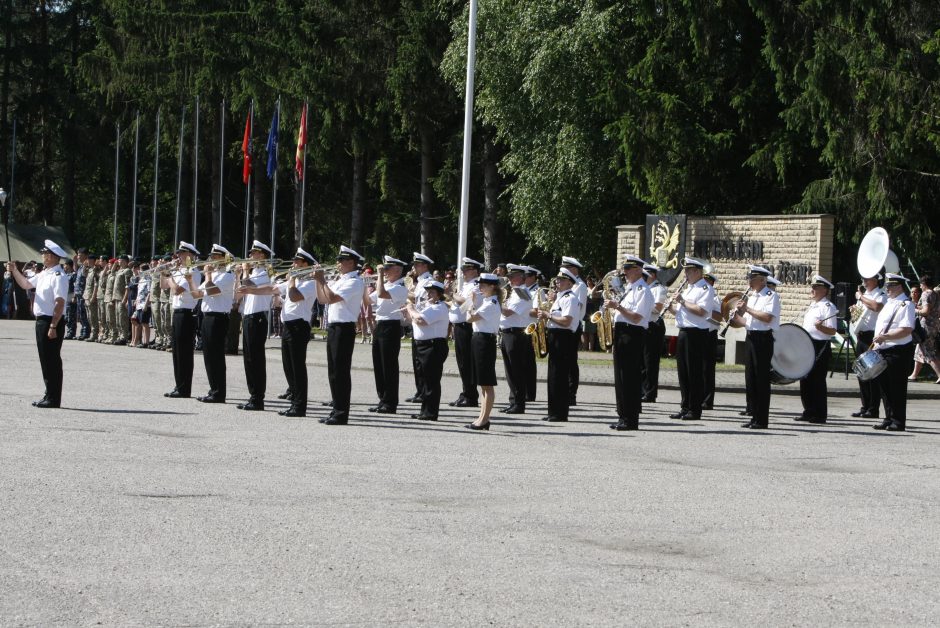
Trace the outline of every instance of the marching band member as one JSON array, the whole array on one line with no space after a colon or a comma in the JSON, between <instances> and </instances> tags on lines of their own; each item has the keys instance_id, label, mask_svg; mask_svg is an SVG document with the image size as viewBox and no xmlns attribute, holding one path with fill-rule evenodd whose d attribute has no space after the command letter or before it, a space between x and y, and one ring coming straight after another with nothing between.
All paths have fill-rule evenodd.
<instances>
[{"instance_id":1,"label":"marching band member","mask_svg":"<svg viewBox=\"0 0 940 628\"><path fill-rule=\"evenodd\" d=\"M268 317L274 293L268 271L263 264L257 262L272 258L274 253L268 246L255 239L247 257L256 264L242 264L240 284L236 292L241 297L242 333L242 342L243 362L249 396L247 403L237 404L239 409L250 411L264 410L264 401L266 390L266 371L265 348L268 333L269 321Z\"/></svg>"},{"instance_id":2,"label":"marching band member","mask_svg":"<svg viewBox=\"0 0 940 628\"><path fill-rule=\"evenodd\" d=\"M708 320L714 301L714 291L703 278L704 261L686 256L683 262L685 277L688 284L682 294L677 296L669 307L675 316L679 331L677 345L677 361L681 400L680 411L669 416L674 419L693 420L700 420L704 395L705 379L701 366L707 342Z\"/></svg>"},{"instance_id":3,"label":"marching band member","mask_svg":"<svg viewBox=\"0 0 940 628\"><path fill-rule=\"evenodd\" d=\"M225 346L228 329L229 317L234 299L235 275L224 268L225 259L232 259L231 253L220 244L213 244L208 257L214 263L204 266L203 271L205 279L200 286L191 290L192 297L197 300L202 299L203 319L201 333L203 344L203 356L209 384L209 392L196 400L206 403L224 403L226 396L226 377Z\"/></svg>"},{"instance_id":4,"label":"marching band member","mask_svg":"<svg viewBox=\"0 0 940 628\"><path fill-rule=\"evenodd\" d=\"M402 281L406 262L385 254L383 264L377 267L378 274L375 291L371 294L372 308L376 321L373 333L372 357L375 382L378 401L369 411L384 414L396 414L399 397L399 357L401 345L403 316L402 310L407 303L408 292ZM440 391L440 384L438 380L438 395Z\"/></svg>"},{"instance_id":5,"label":"marching band member","mask_svg":"<svg viewBox=\"0 0 940 628\"><path fill-rule=\"evenodd\" d=\"M705 375L704 392L702 410L712 410L714 405L716 361L716 354L718 342L718 332L722 318L721 301L715 293L707 321L708 325L708 331L703 359L703 368ZM713 290L717 280L713 273L705 273L704 278Z\"/></svg>"},{"instance_id":6,"label":"marching band member","mask_svg":"<svg viewBox=\"0 0 940 628\"><path fill-rule=\"evenodd\" d=\"M420 310L424 304L425 296L424 283L433 279L430 270L434 263L432 259L421 253L413 252L412 269L414 279L413 293L408 297ZM405 401L410 402L421 403L420 395L424 387L420 365L412 343L412 361L416 392Z\"/></svg>"},{"instance_id":7,"label":"marching band member","mask_svg":"<svg viewBox=\"0 0 940 628\"><path fill-rule=\"evenodd\" d=\"M662 314L666 306L668 296L667 291L657 277L659 269L655 264L644 264L643 269L647 277L646 281L654 301L654 306L650 316L644 348L643 371L642 402L655 402L658 395L658 384L660 364L666 327Z\"/></svg>"},{"instance_id":8,"label":"marching band member","mask_svg":"<svg viewBox=\"0 0 940 628\"><path fill-rule=\"evenodd\" d=\"M614 342L613 346L614 378L618 422L609 426L617 431L637 430L642 404L642 367L647 328L654 305L654 297L643 278L643 259L628 254L621 266L627 281L621 301L609 300L603 305L613 310Z\"/></svg>"},{"instance_id":9,"label":"marching band member","mask_svg":"<svg viewBox=\"0 0 940 628\"><path fill-rule=\"evenodd\" d=\"M876 321L873 346L887 362L887 368L877 379L880 386L886 412L885 420L880 424L873 426L876 430L901 431L906 430L907 377L915 347L911 336L915 323L915 307L906 291L908 280L899 274L886 273L885 277L886 303L879 313Z\"/></svg>"},{"instance_id":10,"label":"marching band member","mask_svg":"<svg viewBox=\"0 0 940 628\"><path fill-rule=\"evenodd\" d=\"M308 377L306 363L306 355L311 333L310 322L321 282L310 274L298 276L289 274L286 281L257 287L257 294L265 292L271 295L280 294L282 305L280 315L281 323L281 341L282 363L290 394L289 398L291 403L287 409L279 411L279 415L289 417L306 417L308 401ZM298 271L317 264L316 258L302 248L298 248L293 258L292 271Z\"/></svg>"},{"instance_id":11,"label":"marching band member","mask_svg":"<svg viewBox=\"0 0 940 628\"><path fill-rule=\"evenodd\" d=\"M194 344L195 340L194 311L196 304L191 292L193 288L201 283L202 277L199 270L187 268L195 257L199 255L199 251L191 244L181 241L177 251L178 263L176 270L171 274L162 278L161 285L169 288L172 296L172 345L175 385L174 389L163 396L173 398L190 398L194 363Z\"/></svg>"},{"instance_id":12,"label":"marching band member","mask_svg":"<svg viewBox=\"0 0 940 628\"><path fill-rule=\"evenodd\" d=\"M820 275L815 275L812 280L811 288L813 302L804 314L803 327L812 337L816 358L810 373L800 381L800 391L804 412L796 420L819 424L825 423L828 415L826 377L831 356L831 338L836 332L837 322L832 322L838 314L838 310L828 298L833 284Z\"/></svg>"},{"instance_id":13,"label":"marching band member","mask_svg":"<svg viewBox=\"0 0 940 628\"><path fill-rule=\"evenodd\" d=\"M328 284L324 283L324 273L321 269L315 273L318 299L328 307L327 316L328 321L327 340L328 375L332 399L332 410L328 417L320 420L327 425L344 425L348 423L351 389L351 371L356 332L356 325L364 293L364 284L357 268L364 258L351 248L342 245L336 259L340 275Z\"/></svg>"},{"instance_id":14,"label":"marching band member","mask_svg":"<svg viewBox=\"0 0 940 628\"><path fill-rule=\"evenodd\" d=\"M444 288L442 283L432 280L425 284L427 298L423 308L419 311L416 306L406 300L406 309L409 317L413 324L413 339L416 352L421 363L424 375L424 389L421 393L422 405L419 413L410 416L415 419L433 421L438 419L441 391L441 382L444 363L449 352L447 337L448 333L448 306L443 302Z\"/></svg>"},{"instance_id":15,"label":"marching band member","mask_svg":"<svg viewBox=\"0 0 940 628\"><path fill-rule=\"evenodd\" d=\"M500 317L499 278L496 274L482 273L479 280L479 292L474 294L474 308L469 312L468 321L473 325L473 334L471 344L475 384L481 387L482 401L479 415L475 421L465 427L474 430L489 430L491 413L494 403L496 380L495 364L496 358L496 335L498 331Z\"/></svg>"},{"instance_id":16,"label":"marching band member","mask_svg":"<svg viewBox=\"0 0 940 628\"><path fill-rule=\"evenodd\" d=\"M45 394L40 400L32 402L33 407L44 408L59 408L61 403L63 372L61 356L61 348L65 332L64 314L68 292L68 279L60 263L62 259L68 257L67 253L52 240L45 240L41 251L44 270L29 277L23 274L14 261L7 262L6 268L18 286L26 291L35 290L32 307L32 312L36 319L35 330L41 370L45 386Z\"/></svg>"},{"instance_id":17,"label":"marching band member","mask_svg":"<svg viewBox=\"0 0 940 628\"><path fill-rule=\"evenodd\" d=\"M529 371L529 357L532 352L532 342L525 332L525 328L532 320L530 313L532 306L531 295L523 288L524 276L527 267L509 263L506 268L509 281L509 296L502 305L499 326L501 341L500 345L509 391L509 405L501 409L500 413L511 414L524 414L526 401L528 397ZM525 294L521 297L517 289Z\"/></svg>"},{"instance_id":18,"label":"marching band member","mask_svg":"<svg viewBox=\"0 0 940 628\"><path fill-rule=\"evenodd\" d=\"M888 300L884 290L879 286L880 274L874 277L863 278L864 294L857 292L856 297L857 301L864 310L856 324L856 342L857 354L860 355L870 349L875 333L875 327L878 315ZM880 414L881 398L880 386L877 380L859 380L859 385L861 397L861 407L857 412L853 412L851 416L858 418L879 418Z\"/></svg>"},{"instance_id":19,"label":"marching band member","mask_svg":"<svg viewBox=\"0 0 940 628\"><path fill-rule=\"evenodd\" d=\"M547 329L548 365L547 385L548 397L548 415L541 420L552 422L568 422L570 398L568 385L570 381L572 366L576 363L577 341L572 339L577 333L581 308L577 297L572 289L577 280L576 276L565 267L561 267L555 279L557 291L550 312L540 311L537 316L546 321Z\"/></svg>"},{"instance_id":20,"label":"marching band member","mask_svg":"<svg viewBox=\"0 0 940 628\"><path fill-rule=\"evenodd\" d=\"M747 300L739 300L730 314L730 323L732 327L744 327L747 331L745 346L745 378L749 408L751 413L751 420L741 426L750 429L767 429L769 422L769 411L771 392L770 372L774 348L773 330L778 323L780 314L780 299L778 293L768 288L767 283L771 272L762 266L748 265L750 295Z\"/></svg>"},{"instance_id":21,"label":"marching band member","mask_svg":"<svg viewBox=\"0 0 940 628\"><path fill-rule=\"evenodd\" d=\"M572 288L579 305L579 310L577 316L577 324L574 329L575 333L571 339L573 346L571 353L572 364L569 370L569 406L577 406L577 395L580 379L580 373L578 359L583 323L586 313L588 301L588 290L587 285L580 276L583 266L575 257L562 256L561 267L567 269L576 280Z\"/></svg>"},{"instance_id":22,"label":"marching band member","mask_svg":"<svg viewBox=\"0 0 940 628\"><path fill-rule=\"evenodd\" d=\"M527 376L526 397L526 402L533 402L536 400L537 378L537 367L535 351L530 342L525 358L527 364L526 369ZM541 273L537 268L530 266L525 266L524 286L529 293L532 310L530 310L530 318L534 319L537 318L537 305L536 293L540 290L539 281Z\"/></svg>"},{"instance_id":23,"label":"marching band member","mask_svg":"<svg viewBox=\"0 0 940 628\"><path fill-rule=\"evenodd\" d=\"M462 384L462 390L457 399L448 404L453 407L478 407L478 393L474 384L471 346L472 332L472 324L467 321L466 309L461 307L468 299L472 301L474 293L478 292L479 284L479 276L484 264L465 256L461 261L461 270L463 281L460 293L453 295L453 300L449 313L449 320L453 327L455 356Z\"/></svg>"}]
</instances>

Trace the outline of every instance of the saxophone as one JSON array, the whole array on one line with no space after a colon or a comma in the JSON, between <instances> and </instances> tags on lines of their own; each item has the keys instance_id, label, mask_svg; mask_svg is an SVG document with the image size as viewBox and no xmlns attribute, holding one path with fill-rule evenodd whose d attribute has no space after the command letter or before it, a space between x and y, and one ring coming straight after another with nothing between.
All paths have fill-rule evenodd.
<instances>
[{"instance_id":1,"label":"saxophone","mask_svg":"<svg viewBox=\"0 0 940 628\"><path fill-rule=\"evenodd\" d=\"M541 358L547 357L548 352L547 345L546 322L540 318L535 322L531 323L525 328L524 333L530 336L534 351L537 356ZM549 311L551 304L548 300L542 298L542 288L536 288L535 306L537 310L544 311Z\"/></svg>"},{"instance_id":2,"label":"saxophone","mask_svg":"<svg viewBox=\"0 0 940 628\"><path fill-rule=\"evenodd\" d=\"M591 316L591 322L597 325L597 334L599 343L602 349L606 350L611 348L614 342L613 333L613 322L611 313L609 308L602 306L603 307ZM613 300L619 301L621 297L613 287L612 282L618 273L616 270L606 274L602 280L603 291L602 292L604 301Z\"/></svg>"}]
</instances>

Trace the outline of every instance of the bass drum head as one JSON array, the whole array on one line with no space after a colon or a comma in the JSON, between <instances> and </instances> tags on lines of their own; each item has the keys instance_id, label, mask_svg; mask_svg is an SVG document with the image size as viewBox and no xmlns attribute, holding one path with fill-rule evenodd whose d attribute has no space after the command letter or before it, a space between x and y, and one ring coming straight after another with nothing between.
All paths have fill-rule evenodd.
<instances>
[{"instance_id":1,"label":"bass drum head","mask_svg":"<svg viewBox=\"0 0 940 628\"><path fill-rule=\"evenodd\" d=\"M774 332L774 351L771 363L771 382L779 384L789 384L806 377L812 369L815 361L815 348L809 333L797 324L789 323L781 325L779 329Z\"/></svg>"}]
</instances>

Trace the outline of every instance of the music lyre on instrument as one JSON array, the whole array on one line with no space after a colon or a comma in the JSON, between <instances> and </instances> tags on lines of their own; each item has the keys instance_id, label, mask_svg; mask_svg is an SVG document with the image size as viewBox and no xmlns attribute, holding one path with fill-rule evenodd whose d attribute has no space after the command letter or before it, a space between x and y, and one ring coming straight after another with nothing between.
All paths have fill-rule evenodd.
<instances>
[{"instance_id":1,"label":"music lyre on instrument","mask_svg":"<svg viewBox=\"0 0 940 628\"><path fill-rule=\"evenodd\" d=\"M734 317L737 315L735 310L733 307L728 309L727 317L727 321L724 327L719 331L718 336L719 338L724 339L730 327ZM749 287L741 296L739 300L746 301L751 291L751 287ZM724 315L724 302L722 305L722 311ZM733 292L728 294L734 294Z\"/></svg>"}]
</instances>

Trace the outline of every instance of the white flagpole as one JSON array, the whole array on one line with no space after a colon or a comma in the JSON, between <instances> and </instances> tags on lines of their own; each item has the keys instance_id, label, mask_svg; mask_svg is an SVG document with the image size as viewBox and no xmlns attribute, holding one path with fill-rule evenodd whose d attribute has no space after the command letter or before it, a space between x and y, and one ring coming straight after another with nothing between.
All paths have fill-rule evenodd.
<instances>
[{"instance_id":1,"label":"white flagpole","mask_svg":"<svg viewBox=\"0 0 940 628\"><path fill-rule=\"evenodd\" d=\"M223 200L224 180L225 133L225 100L223 97L220 109L220 159L219 182L219 209L218 242L222 243L223 213L224 204Z\"/></svg>"},{"instance_id":2,"label":"white flagpole","mask_svg":"<svg viewBox=\"0 0 940 628\"><path fill-rule=\"evenodd\" d=\"M466 85L464 127L463 155L460 210L457 263L459 268L461 259L466 256L469 204L469 195L473 114L476 35L477 7L477 0L470 0L470 4L468 28L468 39ZM458 290L463 286L463 273L458 271Z\"/></svg>"},{"instance_id":3,"label":"white flagpole","mask_svg":"<svg viewBox=\"0 0 940 628\"><path fill-rule=\"evenodd\" d=\"M112 258L116 257L117 222L118 210L119 172L120 146L120 124L116 124L116 143L115 166L114 201L114 211L112 237Z\"/></svg>"},{"instance_id":4,"label":"white flagpole","mask_svg":"<svg viewBox=\"0 0 940 628\"><path fill-rule=\"evenodd\" d=\"M151 260L156 256L156 239L157 217L158 186L159 174L160 139L161 115L161 109L159 106L156 118L156 140L154 170L152 214Z\"/></svg>"},{"instance_id":5,"label":"white flagpole","mask_svg":"<svg viewBox=\"0 0 940 628\"><path fill-rule=\"evenodd\" d=\"M137 257L137 244L138 240L137 231L137 184L138 168L139 146L139 130L140 116L138 110L136 118L134 162L132 189L132 219L131 242L130 253L132 258Z\"/></svg>"},{"instance_id":6,"label":"white flagpole","mask_svg":"<svg viewBox=\"0 0 940 628\"><path fill-rule=\"evenodd\" d=\"M181 205L182 166L183 152L183 147L185 123L185 104L181 109L180 129L178 155L178 174L177 179L176 202L175 215L174 238L172 246L176 247L179 240L180 217Z\"/></svg>"}]
</instances>

